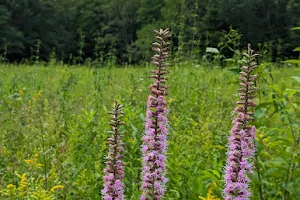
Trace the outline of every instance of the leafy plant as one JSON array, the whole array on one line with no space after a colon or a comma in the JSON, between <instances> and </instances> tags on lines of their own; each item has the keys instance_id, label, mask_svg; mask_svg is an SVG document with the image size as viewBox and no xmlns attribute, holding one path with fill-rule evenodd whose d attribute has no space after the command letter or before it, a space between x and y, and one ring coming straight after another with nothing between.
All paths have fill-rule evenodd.
<instances>
[{"instance_id":1,"label":"leafy plant","mask_svg":"<svg viewBox=\"0 0 300 200\"><path fill-rule=\"evenodd\" d=\"M296 64L300 64L300 59L292 59L284 61L286 63ZM290 30L297 31L298 30L299 32L300 28L300 27L295 27ZM297 48L293 49L293 51L298 52L300 52L300 47L295 47Z\"/></svg>"}]
</instances>

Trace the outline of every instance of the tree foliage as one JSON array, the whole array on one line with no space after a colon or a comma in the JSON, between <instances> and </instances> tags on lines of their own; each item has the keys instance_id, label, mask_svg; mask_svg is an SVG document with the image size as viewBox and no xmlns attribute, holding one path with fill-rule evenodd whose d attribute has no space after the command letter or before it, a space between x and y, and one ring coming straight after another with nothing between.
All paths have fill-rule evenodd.
<instances>
[{"instance_id":1,"label":"tree foliage","mask_svg":"<svg viewBox=\"0 0 300 200\"><path fill-rule=\"evenodd\" d=\"M300 3L296 0L258 0L248 1L226 0L112 0L66 0L62 1L52 0L0 0L0 55L11 61L19 61L31 58L38 53L38 58L47 61L54 52L58 59L70 63L81 63L89 59L99 64L112 61L122 64L127 63L131 64L149 60L150 54L149 46L151 46L153 33L152 29L159 27L170 27L173 34L173 50L177 59L200 59L205 53L206 47L213 47L218 48L223 34L231 29L237 30L242 35L236 49L250 42L254 44L261 44L269 50L268 54L271 60L278 61L297 56L292 50L300 41L299 35L290 32L290 28L300 25ZM232 55L231 51L224 51L225 56Z\"/></svg>"}]
</instances>

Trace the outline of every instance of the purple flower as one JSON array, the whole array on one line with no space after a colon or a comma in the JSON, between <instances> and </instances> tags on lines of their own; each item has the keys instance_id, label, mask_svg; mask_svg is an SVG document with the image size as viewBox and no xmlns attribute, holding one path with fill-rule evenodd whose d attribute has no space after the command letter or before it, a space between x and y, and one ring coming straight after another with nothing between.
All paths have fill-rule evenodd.
<instances>
[{"instance_id":1,"label":"purple flower","mask_svg":"<svg viewBox=\"0 0 300 200\"><path fill-rule=\"evenodd\" d=\"M253 119L253 110L255 106L254 100L256 88L254 86L254 82L257 77L251 74L256 66L255 61L257 54L254 54L249 44L248 47L248 54L244 54L247 60L247 66L242 66L240 74L240 80L241 80L239 92L240 100L234 110L236 114L236 117L233 121L233 126L231 130L231 135L228 140L229 142L228 146L227 161L225 169L225 187L223 192L226 200L249 200L251 195L249 187L250 180L249 176L252 172L252 161L255 151L254 143L256 130L254 126L250 126L249 124Z\"/></svg>"},{"instance_id":2,"label":"purple flower","mask_svg":"<svg viewBox=\"0 0 300 200\"><path fill-rule=\"evenodd\" d=\"M165 190L165 184L167 179L165 178L166 170L166 157L165 155L167 147L168 124L168 120L167 116L168 112L165 96L167 95L167 87L165 83L167 79L164 75L168 73L164 66L169 65L165 61L168 56L168 43L166 40L171 37L169 30L160 29L159 31L155 31L157 35L156 38L160 41L153 43L153 50L157 52L152 58L153 64L157 66L157 70L151 70L152 75L150 77L155 79L155 83L150 86L150 92L147 103L145 131L143 138L142 151L143 159L142 180L141 189L142 191L141 200L159 200L163 198Z\"/></svg>"},{"instance_id":3,"label":"purple flower","mask_svg":"<svg viewBox=\"0 0 300 200\"><path fill-rule=\"evenodd\" d=\"M104 183L104 189L102 190L103 200L124 200L124 185L122 181L124 177L124 163L120 160L123 156L124 144L122 140L123 136L123 133L119 131L119 126L125 123L120 120L124 115L122 110L123 106L118 103L118 101L115 101L113 110L108 113L112 115L112 118L110 124L112 128L111 134L112 132L112 137L108 138L109 151L104 172L105 176L103 177Z\"/></svg>"}]
</instances>

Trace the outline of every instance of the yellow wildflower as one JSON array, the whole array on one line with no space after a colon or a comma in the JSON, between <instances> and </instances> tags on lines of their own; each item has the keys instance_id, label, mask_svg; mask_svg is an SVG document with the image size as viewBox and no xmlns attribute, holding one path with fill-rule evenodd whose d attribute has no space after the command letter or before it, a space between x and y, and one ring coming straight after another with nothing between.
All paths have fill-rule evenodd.
<instances>
[{"instance_id":1,"label":"yellow wildflower","mask_svg":"<svg viewBox=\"0 0 300 200\"><path fill-rule=\"evenodd\" d=\"M23 161L28 165L33 166L37 168L44 166L44 164L42 164L38 163L38 158L39 154L37 153L35 153L34 156L35 157L31 159L27 159Z\"/></svg>"},{"instance_id":2,"label":"yellow wildflower","mask_svg":"<svg viewBox=\"0 0 300 200\"><path fill-rule=\"evenodd\" d=\"M7 189L16 189L16 186L12 184L8 184L10 185L7 185Z\"/></svg>"},{"instance_id":3,"label":"yellow wildflower","mask_svg":"<svg viewBox=\"0 0 300 200\"><path fill-rule=\"evenodd\" d=\"M177 99L174 98L172 98L168 100L168 102L169 104L175 101Z\"/></svg>"},{"instance_id":4,"label":"yellow wildflower","mask_svg":"<svg viewBox=\"0 0 300 200\"><path fill-rule=\"evenodd\" d=\"M259 139L263 138L262 141L265 145L268 141L269 139L269 136L268 136L264 138L263 139L264 135L264 132L258 132L257 135L258 140Z\"/></svg>"},{"instance_id":5,"label":"yellow wildflower","mask_svg":"<svg viewBox=\"0 0 300 200\"><path fill-rule=\"evenodd\" d=\"M44 166L44 164L37 163L35 166L37 168Z\"/></svg>"},{"instance_id":6,"label":"yellow wildflower","mask_svg":"<svg viewBox=\"0 0 300 200\"><path fill-rule=\"evenodd\" d=\"M65 187L62 185L55 185L57 186L53 186L50 190L52 192L53 192L57 189L63 189Z\"/></svg>"},{"instance_id":7,"label":"yellow wildflower","mask_svg":"<svg viewBox=\"0 0 300 200\"><path fill-rule=\"evenodd\" d=\"M35 94L33 98L35 100L41 99L40 98L41 94L43 91L44 90L39 90L38 93Z\"/></svg>"},{"instance_id":8,"label":"yellow wildflower","mask_svg":"<svg viewBox=\"0 0 300 200\"><path fill-rule=\"evenodd\" d=\"M26 173L23 173L21 177L20 184L19 188L21 189L25 189L27 187L28 183L26 177Z\"/></svg>"},{"instance_id":9,"label":"yellow wildflower","mask_svg":"<svg viewBox=\"0 0 300 200\"><path fill-rule=\"evenodd\" d=\"M221 199L214 196L213 194L213 190L216 185L216 182L212 182L209 187L208 194L207 192L207 196L206 198L199 196L199 199L204 200L221 200Z\"/></svg>"},{"instance_id":10,"label":"yellow wildflower","mask_svg":"<svg viewBox=\"0 0 300 200\"><path fill-rule=\"evenodd\" d=\"M28 165L33 164L36 162L33 160L27 159L23 161Z\"/></svg>"}]
</instances>

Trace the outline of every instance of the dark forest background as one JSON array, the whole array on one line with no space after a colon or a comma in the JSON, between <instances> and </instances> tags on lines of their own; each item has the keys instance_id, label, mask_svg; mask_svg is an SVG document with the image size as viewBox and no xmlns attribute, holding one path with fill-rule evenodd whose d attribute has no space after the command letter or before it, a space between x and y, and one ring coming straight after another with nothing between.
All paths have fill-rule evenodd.
<instances>
[{"instance_id":1,"label":"dark forest background","mask_svg":"<svg viewBox=\"0 0 300 200\"><path fill-rule=\"evenodd\" d=\"M90 62L98 63L113 62L117 64L137 64L148 60L151 55L151 44L153 40L153 29L160 27L170 27L173 34L173 58L183 61L188 59L199 60L205 56L207 47L217 48L220 54L225 58L235 54L235 50L245 48L249 41L258 50L264 54L264 58L270 61L278 61L299 56L293 50L300 42L300 37L297 32L291 31L291 27L300 26L300 0L155 0L0 0L0 53L2 60L13 62L24 62L30 60L41 60L48 61L54 58L71 64Z\"/></svg>"}]
</instances>

